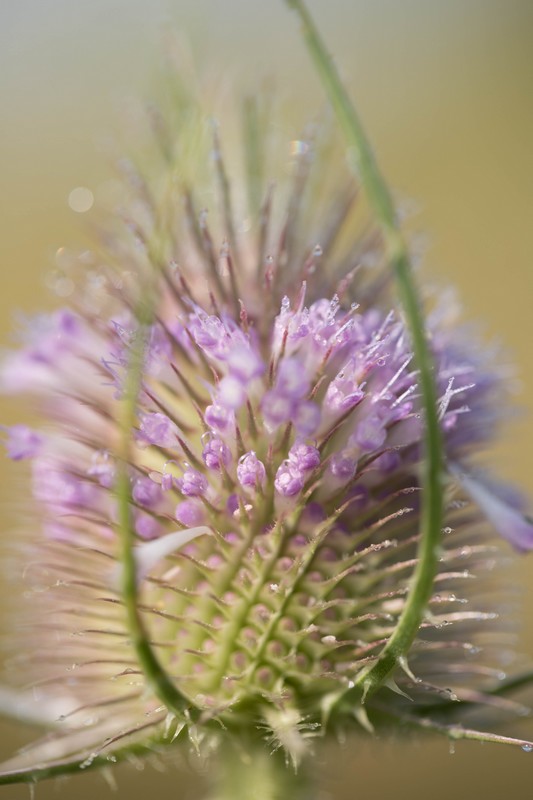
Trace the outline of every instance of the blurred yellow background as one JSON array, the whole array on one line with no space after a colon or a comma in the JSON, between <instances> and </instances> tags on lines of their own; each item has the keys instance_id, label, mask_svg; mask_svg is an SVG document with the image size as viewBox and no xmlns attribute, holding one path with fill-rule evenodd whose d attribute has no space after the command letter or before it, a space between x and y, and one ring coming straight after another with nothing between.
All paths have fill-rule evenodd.
<instances>
[{"instance_id":1,"label":"blurred yellow background","mask_svg":"<svg viewBox=\"0 0 533 800\"><path fill-rule=\"evenodd\" d=\"M521 388L516 401L525 413L516 417L497 452L501 474L518 482L533 495L533 372L530 355L533 338L533 2L523 0L310 0L310 5L355 96L384 171L400 198L411 198L421 206L415 226L431 237L424 275L457 285L468 318L480 320L489 337L497 335L507 347L520 374ZM0 345L9 345L14 310L31 312L55 302L46 287L58 247L80 241L80 217L67 205L69 191L80 184L94 190L110 174L100 147L101 138L116 129L124 98L146 91L152 82L170 29L189 40L199 64L227 76L227 83L250 90L265 76L272 76L287 102L312 112L322 104L322 95L301 42L296 21L278 0L6 0L0 4L0 94L3 122L0 137L0 276ZM353 742L341 751L331 747L324 759L324 800L343 800L358 795L368 799L404 796L437 800L451 796L531 798L533 754L473 743L459 743L451 756L445 739L414 742ZM130 766L117 770L119 797L199 798L199 781L173 770L163 776L149 767L140 775ZM87 775L60 785L47 784L37 789L39 798L113 796L99 776ZM10 466L1 455L2 531L8 531L17 511L12 495L24 492L10 477ZM533 603L533 555L520 561L512 576L525 587L524 610ZM2 755L8 755L27 735L14 726L3 725ZM523 613L522 648L533 660L533 624L531 614ZM19 413L15 403L1 402L1 422L15 422ZM28 798L27 787L1 789L5 798ZM524 727L533 738L532 719Z\"/></svg>"}]
</instances>

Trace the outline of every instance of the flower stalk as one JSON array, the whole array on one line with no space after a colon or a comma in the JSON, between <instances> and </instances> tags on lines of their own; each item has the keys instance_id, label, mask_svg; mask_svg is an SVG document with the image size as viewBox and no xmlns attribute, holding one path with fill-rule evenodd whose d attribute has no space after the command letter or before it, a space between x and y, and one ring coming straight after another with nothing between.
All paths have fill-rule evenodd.
<instances>
[{"instance_id":1,"label":"flower stalk","mask_svg":"<svg viewBox=\"0 0 533 800\"><path fill-rule=\"evenodd\" d=\"M132 434L136 424L138 398L142 383L143 367L146 355L146 348L153 311L152 307L154 293L152 289L150 299L141 304L137 314L137 322L138 326L131 350L124 388L122 407L120 441L120 451L118 455L116 488L121 548L121 591L126 613L128 631L140 666L148 684L158 698L169 711L181 716L185 710L190 710L191 704L180 691L165 671L152 648L141 618L139 607L139 584L134 549L134 528L132 516L132 503L131 484L128 472L131 456Z\"/></svg>"},{"instance_id":2,"label":"flower stalk","mask_svg":"<svg viewBox=\"0 0 533 800\"><path fill-rule=\"evenodd\" d=\"M262 746L250 747L249 741L246 746L239 742L228 742L220 749L211 778L213 789L206 800L313 800L315 794L310 776L307 770L308 764L301 765L297 771L287 762L281 751L271 753Z\"/></svg>"},{"instance_id":3,"label":"flower stalk","mask_svg":"<svg viewBox=\"0 0 533 800\"><path fill-rule=\"evenodd\" d=\"M374 664L359 674L352 692L356 694L361 686L365 697L379 688L408 652L423 619L432 592L439 554L443 515L444 459L442 436L439 422L433 362L425 331L424 316L411 268L407 246L400 230L391 194L376 162L373 151L356 111L311 16L302 0L287 0L288 5L295 10L301 22L304 39L347 142L351 163L364 189L382 235L388 259L395 276L398 291L412 341L415 363L419 371L419 382L425 421L425 458L423 464L423 494L417 567L414 572L407 601L393 633Z\"/></svg>"}]
</instances>

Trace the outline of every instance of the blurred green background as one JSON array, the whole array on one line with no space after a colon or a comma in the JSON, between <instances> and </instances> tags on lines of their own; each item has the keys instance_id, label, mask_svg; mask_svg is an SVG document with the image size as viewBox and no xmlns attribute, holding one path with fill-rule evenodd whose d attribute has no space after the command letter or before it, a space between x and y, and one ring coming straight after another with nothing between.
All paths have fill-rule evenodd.
<instances>
[{"instance_id":1,"label":"blurred green background","mask_svg":"<svg viewBox=\"0 0 533 800\"><path fill-rule=\"evenodd\" d=\"M355 96L385 173L400 197L413 198L420 206L415 227L431 237L424 274L458 287L468 317L480 320L489 338L496 335L504 342L519 372L518 408L497 453L501 473L533 493L533 371L531 364L533 285L533 2L527 0L312 0L310 4ZM116 129L125 98L147 91L152 82L170 30L189 42L200 66L226 76L227 85L250 90L265 76L272 76L287 103L312 113L323 98L299 38L297 23L279 0L5 0L0 3L0 93L3 122L0 134L0 275L0 345L9 345L14 310L30 312L53 303L46 286L59 247L80 241L80 217L68 207L68 194L77 185L96 190L109 173L100 145L102 137ZM533 781L533 755L494 746L460 742L451 756L445 739L413 742L353 742L343 749L330 747L323 756L323 799L342 800L359 795L367 800L400 796L446 798L454 794L476 798L530 798ZM119 797L199 798L199 780L174 769L163 775L148 767L140 774L131 766L117 770ZM87 775L63 784L38 786L38 798L113 796L99 776ZM518 562L509 578L525 587L520 650L533 657L533 624L527 610L533 602L533 558ZM24 494L1 455L2 532L6 536ZM4 757L28 737L28 733L6 723L0 730ZM18 420L17 404L1 401L1 422ZM27 787L1 789L5 798L28 798ZM523 729L533 736L532 720Z\"/></svg>"}]
</instances>

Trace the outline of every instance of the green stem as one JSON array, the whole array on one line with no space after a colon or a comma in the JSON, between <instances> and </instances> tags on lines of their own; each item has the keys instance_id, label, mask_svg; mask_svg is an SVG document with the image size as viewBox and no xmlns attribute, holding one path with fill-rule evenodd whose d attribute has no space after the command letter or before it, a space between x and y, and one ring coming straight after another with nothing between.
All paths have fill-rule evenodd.
<instances>
[{"instance_id":1,"label":"green stem","mask_svg":"<svg viewBox=\"0 0 533 800\"><path fill-rule=\"evenodd\" d=\"M309 13L301 0L285 0L298 14L309 51L346 139L353 166L365 191L380 228L388 258L395 275L400 299L410 332L416 365L419 371L419 383L425 415L425 457L423 469L423 495L421 517L421 531L417 564L404 608L394 631L376 662L359 674L352 692L357 695L362 689L365 696L379 688L391 672L406 655L417 633L431 595L438 562L443 514L444 454L437 407L437 395L433 373L433 363L426 337L423 313L411 271L408 251L399 227L391 194L379 170L371 147L355 109Z\"/></svg>"},{"instance_id":2,"label":"green stem","mask_svg":"<svg viewBox=\"0 0 533 800\"><path fill-rule=\"evenodd\" d=\"M183 716L183 712L191 709L191 704L177 688L164 670L152 648L143 624L139 610L139 588L137 579L134 549L134 528L132 514L131 490L128 466L130 462L132 434L137 420L137 408L138 396L141 388L147 338L150 330L151 314L151 305L147 302L141 306L137 318L138 330L131 348L121 413L121 431L116 488L121 545L122 593L127 619L127 625L140 667L148 684L167 709Z\"/></svg>"},{"instance_id":3,"label":"green stem","mask_svg":"<svg viewBox=\"0 0 533 800\"><path fill-rule=\"evenodd\" d=\"M314 794L308 774L299 767L297 771L286 763L284 755L279 751L272 753L263 744L255 749L249 742L240 746L238 742L228 742L220 751L214 775L212 792L208 796L208 800L313 800Z\"/></svg>"}]
</instances>

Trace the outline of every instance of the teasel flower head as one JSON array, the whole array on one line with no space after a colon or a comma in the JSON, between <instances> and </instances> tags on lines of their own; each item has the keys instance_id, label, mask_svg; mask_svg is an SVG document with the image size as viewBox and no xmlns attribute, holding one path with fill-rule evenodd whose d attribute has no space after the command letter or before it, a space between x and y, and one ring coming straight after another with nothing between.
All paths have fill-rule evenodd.
<instances>
[{"instance_id":1,"label":"teasel flower head","mask_svg":"<svg viewBox=\"0 0 533 800\"><path fill-rule=\"evenodd\" d=\"M29 322L21 348L4 356L1 381L4 392L32 397L43 417L38 431L19 424L5 431L9 457L30 462L28 485L33 521L11 565L18 581L23 566L27 597L13 636L10 681L17 688L15 712L53 725L54 733L6 766L3 781L28 780L113 762L134 752L190 745L205 755L223 746L278 753L297 766L319 737L350 731L397 730L401 724L441 730L451 736L507 741L530 748L530 743L464 727L462 715L477 710L523 714L524 707L502 695L515 684L503 674L507 635L492 588L503 537L518 551L533 547L533 528L514 493L481 476L477 465L508 405L505 374L492 352L456 321L448 296L425 298L432 307L425 321L443 452L443 519L429 574L422 530L427 452L421 373L405 311L390 290L387 242L379 225L368 225L351 178L344 184L317 155L320 129L291 143L290 178L274 188L263 183L266 148L259 100L246 105L249 210L237 213L244 200L229 178L215 127L210 158L219 196L207 213L196 202L207 190L180 180L178 152L188 149L175 129L156 119L150 178L128 161L120 162L130 197L92 253L84 253L70 306ZM413 594L430 574L429 595L413 614ZM191 104L184 101L181 122L190 118ZM414 634L405 633L406 619L416 622ZM32 701L22 690L32 684Z\"/></svg>"}]
</instances>

